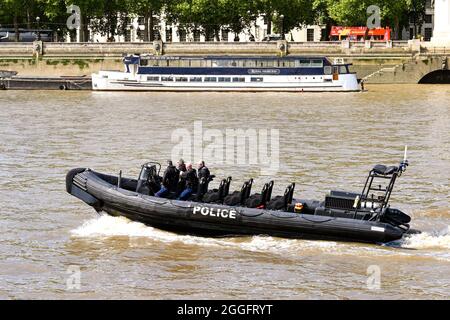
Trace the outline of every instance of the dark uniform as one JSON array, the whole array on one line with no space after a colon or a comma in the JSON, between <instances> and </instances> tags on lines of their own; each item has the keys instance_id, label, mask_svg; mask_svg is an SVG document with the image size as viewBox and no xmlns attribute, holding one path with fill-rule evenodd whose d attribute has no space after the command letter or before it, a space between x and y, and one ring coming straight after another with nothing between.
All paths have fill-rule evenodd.
<instances>
[{"instance_id":1,"label":"dark uniform","mask_svg":"<svg viewBox=\"0 0 450 320\"><path fill-rule=\"evenodd\" d=\"M201 167L198 171L198 179L201 180L203 178L207 179L206 180L206 182L209 178L210 177L210 173L209 169L205 166Z\"/></svg>"},{"instance_id":2,"label":"dark uniform","mask_svg":"<svg viewBox=\"0 0 450 320\"><path fill-rule=\"evenodd\" d=\"M165 197L169 192L174 191L176 190L179 178L179 172L177 168L170 163L166 170L165 170L162 182L162 187L158 193L156 193L155 197Z\"/></svg>"},{"instance_id":3,"label":"dark uniform","mask_svg":"<svg viewBox=\"0 0 450 320\"><path fill-rule=\"evenodd\" d=\"M182 179L184 179L186 183L185 185L185 189L184 190L179 197L178 200L187 200L197 188L198 186L198 182L197 173L195 169L189 169L189 170L183 173L182 174Z\"/></svg>"}]
</instances>

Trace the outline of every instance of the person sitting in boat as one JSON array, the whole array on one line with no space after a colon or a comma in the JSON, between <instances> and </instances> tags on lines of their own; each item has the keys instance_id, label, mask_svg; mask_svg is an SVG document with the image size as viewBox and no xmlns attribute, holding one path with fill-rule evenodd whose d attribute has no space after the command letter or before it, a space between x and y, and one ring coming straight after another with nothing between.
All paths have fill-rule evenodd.
<instances>
[{"instance_id":1,"label":"person sitting in boat","mask_svg":"<svg viewBox=\"0 0 450 320\"><path fill-rule=\"evenodd\" d=\"M181 178L186 180L185 188L184 190L178 198L177 200L184 200L182 201L189 199L193 192L197 188L198 184L198 179L196 170L193 167L191 163L190 163L185 167L187 167L187 171L183 173L182 172Z\"/></svg>"},{"instance_id":2,"label":"person sitting in boat","mask_svg":"<svg viewBox=\"0 0 450 320\"><path fill-rule=\"evenodd\" d=\"M179 177L179 173L178 169L174 166L173 165L172 161L168 161L168 166L164 173L161 190L155 194L156 197L160 197L162 198L166 196L170 192L175 191L178 183Z\"/></svg>"},{"instance_id":3,"label":"person sitting in boat","mask_svg":"<svg viewBox=\"0 0 450 320\"><path fill-rule=\"evenodd\" d=\"M187 171L185 161L182 159L180 159L177 163L177 168L180 173L180 174Z\"/></svg>"},{"instance_id":4,"label":"person sitting in boat","mask_svg":"<svg viewBox=\"0 0 450 320\"><path fill-rule=\"evenodd\" d=\"M210 172L208 168L206 166L204 161L200 161L198 164L198 179L200 180L203 178L205 178L207 181L210 177Z\"/></svg>"}]
</instances>

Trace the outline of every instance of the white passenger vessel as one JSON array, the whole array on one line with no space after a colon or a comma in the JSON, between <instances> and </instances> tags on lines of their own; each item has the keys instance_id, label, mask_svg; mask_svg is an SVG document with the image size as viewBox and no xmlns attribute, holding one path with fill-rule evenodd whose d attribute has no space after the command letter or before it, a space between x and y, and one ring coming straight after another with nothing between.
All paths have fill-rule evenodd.
<instances>
[{"instance_id":1,"label":"white passenger vessel","mask_svg":"<svg viewBox=\"0 0 450 320\"><path fill-rule=\"evenodd\" d=\"M231 56L211 57L136 56L138 55L131 55L124 58L125 71L101 71L92 75L93 90L104 91L247 91L251 92L261 91L302 92L316 91L325 92L329 91L338 92L345 92L360 91L360 84L355 73L350 72L349 68L350 64L338 63L333 63L325 57L302 57L296 56L282 57L235 57Z\"/></svg>"}]
</instances>

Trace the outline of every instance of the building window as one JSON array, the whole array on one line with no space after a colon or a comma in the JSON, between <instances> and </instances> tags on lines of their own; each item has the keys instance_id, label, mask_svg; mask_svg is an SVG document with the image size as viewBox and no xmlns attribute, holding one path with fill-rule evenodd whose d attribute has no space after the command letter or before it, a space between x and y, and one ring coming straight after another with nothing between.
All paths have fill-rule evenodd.
<instances>
[{"instance_id":1,"label":"building window","mask_svg":"<svg viewBox=\"0 0 450 320\"><path fill-rule=\"evenodd\" d=\"M424 40L426 41L430 41L432 37L432 28L425 28Z\"/></svg>"},{"instance_id":2,"label":"building window","mask_svg":"<svg viewBox=\"0 0 450 320\"><path fill-rule=\"evenodd\" d=\"M307 41L309 42L313 42L314 40L314 32L315 30L311 28L308 28L307 31Z\"/></svg>"},{"instance_id":3,"label":"building window","mask_svg":"<svg viewBox=\"0 0 450 320\"><path fill-rule=\"evenodd\" d=\"M161 39L159 30L158 29L154 29L153 31L153 35L155 40L159 40Z\"/></svg>"},{"instance_id":4,"label":"building window","mask_svg":"<svg viewBox=\"0 0 450 320\"><path fill-rule=\"evenodd\" d=\"M187 35L186 30L182 29L181 28L178 32L180 40L180 42L186 42L187 40Z\"/></svg>"},{"instance_id":5,"label":"building window","mask_svg":"<svg viewBox=\"0 0 450 320\"><path fill-rule=\"evenodd\" d=\"M221 40L227 42L229 38L229 30L227 29L222 29L221 34Z\"/></svg>"},{"instance_id":6,"label":"building window","mask_svg":"<svg viewBox=\"0 0 450 320\"><path fill-rule=\"evenodd\" d=\"M194 33L194 42L200 42L200 31L198 30L194 30L193 35Z\"/></svg>"},{"instance_id":7,"label":"building window","mask_svg":"<svg viewBox=\"0 0 450 320\"><path fill-rule=\"evenodd\" d=\"M132 31L133 30L130 29L126 30L125 35L125 42L131 42L131 35Z\"/></svg>"},{"instance_id":8,"label":"building window","mask_svg":"<svg viewBox=\"0 0 450 320\"><path fill-rule=\"evenodd\" d=\"M205 40L208 41L214 41L214 31L211 29L207 29L205 33Z\"/></svg>"},{"instance_id":9,"label":"building window","mask_svg":"<svg viewBox=\"0 0 450 320\"><path fill-rule=\"evenodd\" d=\"M428 14L427 13L424 17L424 22L428 24L431 24L432 22L432 15Z\"/></svg>"},{"instance_id":10,"label":"building window","mask_svg":"<svg viewBox=\"0 0 450 320\"><path fill-rule=\"evenodd\" d=\"M414 37L414 30L415 29L411 28L409 30L409 38L411 41Z\"/></svg>"},{"instance_id":11,"label":"building window","mask_svg":"<svg viewBox=\"0 0 450 320\"><path fill-rule=\"evenodd\" d=\"M168 28L167 30L166 28L166 42L172 42L172 28Z\"/></svg>"}]
</instances>

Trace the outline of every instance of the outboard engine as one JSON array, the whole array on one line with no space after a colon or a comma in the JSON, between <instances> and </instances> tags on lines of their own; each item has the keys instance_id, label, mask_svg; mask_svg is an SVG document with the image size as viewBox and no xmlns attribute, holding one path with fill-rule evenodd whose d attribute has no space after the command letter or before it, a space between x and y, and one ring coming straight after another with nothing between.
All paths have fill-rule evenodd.
<instances>
[{"instance_id":1,"label":"outboard engine","mask_svg":"<svg viewBox=\"0 0 450 320\"><path fill-rule=\"evenodd\" d=\"M161 168L161 164L154 162L150 162L143 165L139 176L137 185L136 192L141 194L154 196L153 195L161 189L161 179L159 175Z\"/></svg>"}]
</instances>

